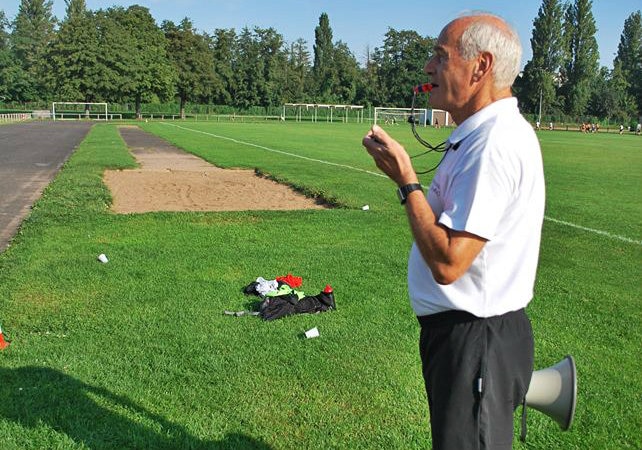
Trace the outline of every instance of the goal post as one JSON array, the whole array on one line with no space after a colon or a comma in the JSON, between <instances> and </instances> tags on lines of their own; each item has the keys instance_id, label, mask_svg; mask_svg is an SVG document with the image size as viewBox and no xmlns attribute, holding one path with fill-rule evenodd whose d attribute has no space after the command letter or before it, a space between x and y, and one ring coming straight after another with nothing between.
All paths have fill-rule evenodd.
<instances>
[{"instance_id":1,"label":"goal post","mask_svg":"<svg viewBox=\"0 0 642 450\"><path fill-rule=\"evenodd\" d=\"M415 108L414 111L410 108L376 107L375 107L374 114L374 124L395 124L408 123L412 119L416 125L426 126L426 123L428 115L428 110L424 108Z\"/></svg>"},{"instance_id":2,"label":"goal post","mask_svg":"<svg viewBox=\"0 0 642 450\"><path fill-rule=\"evenodd\" d=\"M109 120L108 109L108 104L103 102L53 102L51 114L54 120L80 120L84 119L89 120Z\"/></svg>"},{"instance_id":3,"label":"goal post","mask_svg":"<svg viewBox=\"0 0 642 450\"><path fill-rule=\"evenodd\" d=\"M415 124L422 126L432 126L438 128L441 126L451 126L455 125L450 115L447 111L438 109L415 108L413 120ZM374 123L397 124L404 122L408 122L413 113L412 108L375 107Z\"/></svg>"},{"instance_id":4,"label":"goal post","mask_svg":"<svg viewBox=\"0 0 642 450\"><path fill-rule=\"evenodd\" d=\"M352 120L358 123L363 123L364 106L360 105L301 103L284 103L283 110L280 120L284 121L288 119L288 112L293 110L294 118L298 123L304 120L308 120L312 122L318 122L320 118L328 122L340 121L346 123L350 122L350 117L352 114Z\"/></svg>"}]
</instances>

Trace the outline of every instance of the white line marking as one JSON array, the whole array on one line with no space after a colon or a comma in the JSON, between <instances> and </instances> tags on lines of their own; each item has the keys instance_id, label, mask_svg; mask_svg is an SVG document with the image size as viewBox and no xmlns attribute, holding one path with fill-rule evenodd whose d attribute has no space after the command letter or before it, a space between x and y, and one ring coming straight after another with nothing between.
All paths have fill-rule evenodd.
<instances>
[{"instance_id":1,"label":"white line marking","mask_svg":"<svg viewBox=\"0 0 642 450\"><path fill-rule=\"evenodd\" d=\"M545 215L545 219L552 222L563 225L578 229L589 232L601 235L612 239L616 239L621 241L638 245L642 245L642 241L629 238L617 235L612 234L608 232L600 230L590 228L575 224L557 219L546 216Z\"/></svg>"},{"instance_id":2,"label":"white line marking","mask_svg":"<svg viewBox=\"0 0 642 450\"><path fill-rule=\"evenodd\" d=\"M274 149L248 142L246 142L231 138L214 134L177 125L160 122L164 125L167 125L197 133L204 134L216 138L230 141L236 143L257 148L276 153L294 157L310 161L349 169L366 173L372 175L384 178L388 178L387 176L380 173L375 172L351 166L308 157L296 154Z\"/></svg>"},{"instance_id":3,"label":"white line marking","mask_svg":"<svg viewBox=\"0 0 642 450\"><path fill-rule=\"evenodd\" d=\"M185 127L178 125L161 122L161 124L175 127L181 129L210 136L216 138L230 141L236 143L257 148L276 153L294 157L310 161L349 169L388 179L387 175L355 167L307 157L300 155L270 148L256 144L210 133ZM545 220L603 236L621 241L638 245L642 245L642 241L629 238L617 235L604 231L590 228L568 222L546 216Z\"/></svg>"}]
</instances>

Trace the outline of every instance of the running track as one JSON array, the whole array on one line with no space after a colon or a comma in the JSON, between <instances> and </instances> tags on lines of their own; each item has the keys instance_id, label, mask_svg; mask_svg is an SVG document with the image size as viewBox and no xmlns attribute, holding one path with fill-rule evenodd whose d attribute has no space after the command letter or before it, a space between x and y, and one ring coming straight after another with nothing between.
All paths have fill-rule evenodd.
<instances>
[{"instance_id":1,"label":"running track","mask_svg":"<svg viewBox=\"0 0 642 450\"><path fill-rule=\"evenodd\" d=\"M20 123L0 126L0 252L5 250L34 203L41 195L43 191L91 128L92 123L83 121L65 122L40 121Z\"/></svg>"}]
</instances>

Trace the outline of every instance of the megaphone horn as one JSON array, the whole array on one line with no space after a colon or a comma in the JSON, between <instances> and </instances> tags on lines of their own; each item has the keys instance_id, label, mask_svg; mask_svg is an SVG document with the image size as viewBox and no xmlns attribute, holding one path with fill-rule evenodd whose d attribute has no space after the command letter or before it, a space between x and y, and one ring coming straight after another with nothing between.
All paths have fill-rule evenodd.
<instances>
[{"instance_id":1,"label":"megaphone horn","mask_svg":"<svg viewBox=\"0 0 642 450\"><path fill-rule=\"evenodd\" d=\"M572 356L567 355L563 360L553 366L533 372L529 388L524 400L522 415L522 429L521 440L525 442L526 434L526 407L531 407L547 415L557 422L563 431L568 430L572 424L575 412L577 396L577 379L575 362Z\"/></svg>"}]
</instances>

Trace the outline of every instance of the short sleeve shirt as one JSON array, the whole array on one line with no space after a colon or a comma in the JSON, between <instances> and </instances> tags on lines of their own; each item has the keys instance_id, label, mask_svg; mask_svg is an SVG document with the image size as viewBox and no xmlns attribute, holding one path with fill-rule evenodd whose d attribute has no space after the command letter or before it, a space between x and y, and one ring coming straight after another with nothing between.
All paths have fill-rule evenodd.
<instances>
[{"instance_id":1,"label":"short sleeve shirt","mask_svg":"<svg viewBox=\"0 0 642 450\"><path fill-rule=\"evenodd\" d=\"M447 140L451 148L445 156L427 192L428 201L440 224L452 230L469 232L486 240L484 247L465 274L450 285L440 285L435 281L416 244L411 247L408 268L408 288L413 310L420 316L451 310L463 310L480 317L489 317L524 308L532 298L538 259L545 198L543 168L539 142L530 124L521 116L514 97L495 102L479 111L459 125Z\"/></svg>"}]
</instances>

